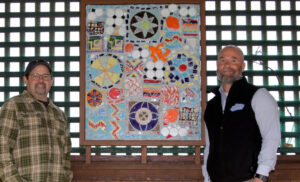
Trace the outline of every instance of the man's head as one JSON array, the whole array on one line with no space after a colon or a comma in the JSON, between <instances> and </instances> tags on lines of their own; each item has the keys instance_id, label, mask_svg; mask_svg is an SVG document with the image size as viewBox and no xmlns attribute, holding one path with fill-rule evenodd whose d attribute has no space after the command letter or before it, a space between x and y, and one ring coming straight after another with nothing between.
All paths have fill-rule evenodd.
<instances>
[{"instance_id":1,"label":"man's head","mask_svg":"<svg viewBox=\"0 0 300 182\"><path fill-rule=\"evenodd\" d=\"M30 62L26 68L25 73L23 77L23 79L27 87L27 91L34 96L37 100L48 101L47 96L50 90L53 83L52 70L48 62L45 61L41 59L37 59L35 60Z\"/></svg>"},{"instance_id":2,"label":"man's head","mask_svg":"<svg viewBox=\"0 0 300 182\"><path fill-rule=\"evenodd\" d=\"M230 45L225 47L220 51L218 55L217 66L217 74L218 78L222 83L223 84L231 84L235 81L240 79L244 70L245 66L243 53L241 49L233 45Z\"/></svg>"}]
</instances>

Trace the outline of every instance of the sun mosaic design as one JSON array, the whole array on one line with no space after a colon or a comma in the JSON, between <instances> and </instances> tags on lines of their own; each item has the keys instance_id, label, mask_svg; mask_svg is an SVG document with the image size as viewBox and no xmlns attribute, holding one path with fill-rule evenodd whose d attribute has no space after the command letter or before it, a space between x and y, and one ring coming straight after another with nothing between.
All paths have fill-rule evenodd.
<instances>
[{"instance_id":1,"label":"sun mosaic design","mask_svg":"<svg viewBox=\"0 0 300 182\"><path fill-rule=\"evenodd\" d=\"M200 8L198 4L154 4L144 5L86 5L86 38L85 107L85 140L199 140L201 135L201 115L200 100L201 96L200 69Z\"/></svg>"}]
</instances>

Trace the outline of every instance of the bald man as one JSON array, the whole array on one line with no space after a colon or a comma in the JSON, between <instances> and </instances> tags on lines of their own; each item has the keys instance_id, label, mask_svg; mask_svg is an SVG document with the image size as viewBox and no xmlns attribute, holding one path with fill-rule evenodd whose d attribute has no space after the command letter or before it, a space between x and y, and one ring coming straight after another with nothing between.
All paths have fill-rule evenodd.
<instances>
[{"instance_id":1,"label":"bald man","mask_svg":"<svg viewBox=\"0 0 300 182\"><path fill-rule=\"evenodd\" d=\"M203 174L206 182L212 181L215 182L267 182L270 171L274 169L277 160L276 153L279 146L281 137L278 107L276 102L266 89L257 87L248 83L246 79L242 74L245 68L244 57L242 50L236 46L230 45L223 48L219 53L217 63L217 76L222 85L211 91L216 95L208 103L204 114L204 118L206 125L206 146L204 154Z\"/></svg>"}]
</instances>

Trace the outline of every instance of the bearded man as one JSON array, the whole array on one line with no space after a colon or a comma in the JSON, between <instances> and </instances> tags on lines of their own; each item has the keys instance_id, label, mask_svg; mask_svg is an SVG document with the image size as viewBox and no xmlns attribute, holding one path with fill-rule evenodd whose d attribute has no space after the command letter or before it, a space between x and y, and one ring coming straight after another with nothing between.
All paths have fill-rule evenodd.
<instances>
[{"instance_id":1,"label":"bearded man","mask_svg":"<svg viewBox=\"0 0 300 182\"><path fill-rule=\"evenodd\" d=\"M27 88L23 93L8 100L2 107L0 111L0 179L4 182L71 182L73 174L71 170L70 160L71 144L67 118L63 111L58 108L48 97L49 92L54 80L52 74L52 70L48 62L41 59L37 59L30 62L26 68L23 78Z\"/></svg>"},{"instance_id":2,"label":"bearded man","mask_svg":"<svg viewBox=\"0 0 300 182\"><path fill-rule=\"evenodd\" d=\"M214 182L267 182L270 171L274 169L277 160L276 153L281 141L279 113L277 103L265 88L260 88L248 83L246 79L242 74L245 68L244 57L242 50L236 46L230 45L223 48L218 54L217 67L217 76L222 85L213 90L215 97L208 101L204 115L204 119L206 124L206 145L204 153L204 163L202 167L205 182L213 181Z\"/></svg>"}]
</instances>

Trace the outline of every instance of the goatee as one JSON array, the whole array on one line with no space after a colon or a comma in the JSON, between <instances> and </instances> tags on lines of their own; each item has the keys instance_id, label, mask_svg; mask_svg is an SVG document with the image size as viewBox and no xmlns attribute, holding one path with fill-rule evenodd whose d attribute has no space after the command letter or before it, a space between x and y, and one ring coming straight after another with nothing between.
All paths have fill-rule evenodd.
<instances>
[{"instance_id":1,"label":"goatee","mask_svg":"<svg viewBox=\"0 0 300 182\"><path fill-rule=\"evenodd\" d=\"M221 83L226 84L230 84L238 80L242 77L242 69L240 69L239 74L231 68L225 68L225 69L218 71L217 72L217 76L219 81L221 81ZM233 74L230 76L224 76L224 74L222 74L226 71L231 71Z\"/></svg>"}]
</instances>

